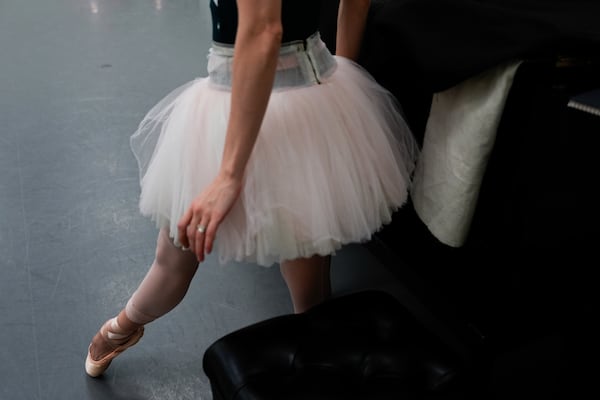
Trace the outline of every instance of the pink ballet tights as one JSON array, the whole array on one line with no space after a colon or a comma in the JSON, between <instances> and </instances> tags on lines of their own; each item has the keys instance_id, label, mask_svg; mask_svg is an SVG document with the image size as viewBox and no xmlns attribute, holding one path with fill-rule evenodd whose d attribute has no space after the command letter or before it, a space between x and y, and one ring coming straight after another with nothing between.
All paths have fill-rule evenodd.
<instances>
[{"instance_id":1,"label":"pink ballet tights","mask_svg":"<svg viewBox=\"0 0 600 400\"><path fill-rule=\"evenodd\" d=\"M191 251L184 251L175 246L165 230L161 229L158 236L155 260L144 279L127 303L124 312L124 319L121 311L118 324L126 332L133 331L140 325L145 325L166 314L178 305L183 299L198 268L198 260ZM302 312L328 298L331 292L329 273L330 257L314 256L313 257L282 262L281 270L291 295L295 312Z\"/></svg>"},{"instance_id":2,"label":"pink ballet tights","mask_svg":"<svg viewBox=\"0 0 600 400\"><path fill-rule=\"evenodd\" d=\"M155 260L145 277L126 305L125 312L128 320L137 324L144 325L164 315L170 311L182 301L198 268L198 260L191 251L184 251L174 245L165 230L161 229L158 235Z\"/></svg>"},{"instance_id":3,"label":"pink ballet tights","mask_svg":"<svg viewBox=\"0 0 600 400\"><path fill-rule=\"evenodd\" d=\"M198 262L194 253L182 250L175 246L165 230L161 230L158 235L155 260L139 286L117 317L106 322L106 330L97 332L90 347L90 359L97 361L128 341L133 333L138 332L141 327L168 313L182 301L198 268ZM291 294L295 312L302 312L329 297L331 292L329 276L329 257L314 256L310 258L294 260L281 263L281 270ZM104 363L104 370L108 364Z\"/></svg>"}]
</instances>

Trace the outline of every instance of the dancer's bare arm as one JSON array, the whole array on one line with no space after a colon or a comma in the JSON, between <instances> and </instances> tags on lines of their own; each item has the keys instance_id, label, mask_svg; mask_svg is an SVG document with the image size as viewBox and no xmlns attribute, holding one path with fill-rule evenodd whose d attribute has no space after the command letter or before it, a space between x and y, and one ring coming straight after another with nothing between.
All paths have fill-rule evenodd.
<instances>
[{"instance_id":1,"label":"dancer's bare arm","mask_svg":"<svg viewBox=\"0 0 600 400\"><path fill-rule=\"evenodd\" d=\"M281 16L281 0L238 0L238 26L234 51L231 108L222 163L218 176L193 202L191 206L179 222L178 227L180 242L196 253L199 261L203 260L206 253L211 252L217 229L239 195L245 168L255 143L267 106L273 84L282 35ZM197 230L198 224L206 228L205 232L200 234Z\"/></svg>"},{"instance_id":2,"label":"dancer's bare arm","mask_svg":"<svg viewBox=\"0 0 600 400\"><path fill-rule=\"evenodd\" d=\"M338 15L336 42L336 55L342 56L350 59L356 61L359 55L360 50L368 13L371 1L369 0L340 0Z\"/></svg>"}]
</instances>

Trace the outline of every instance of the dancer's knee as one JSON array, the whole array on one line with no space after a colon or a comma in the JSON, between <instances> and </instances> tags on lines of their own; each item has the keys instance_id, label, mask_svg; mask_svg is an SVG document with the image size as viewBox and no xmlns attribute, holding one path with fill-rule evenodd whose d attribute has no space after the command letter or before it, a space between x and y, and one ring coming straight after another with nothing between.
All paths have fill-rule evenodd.
<instances>
[{"instance_id":1,"label":"dancer's knee","mask_svg":"<svg viewBox=\"0 0 600 400\"><path fill-rule=\"evenodd\" d=\"M157 243L155 257L155 262L161 269L171 271L174 273L184 273L189 274L194 272L197 265L197 260L190 251L184 251L176 246L174 244L164 229L160 231Z\"/></svg>"}]
</instances>

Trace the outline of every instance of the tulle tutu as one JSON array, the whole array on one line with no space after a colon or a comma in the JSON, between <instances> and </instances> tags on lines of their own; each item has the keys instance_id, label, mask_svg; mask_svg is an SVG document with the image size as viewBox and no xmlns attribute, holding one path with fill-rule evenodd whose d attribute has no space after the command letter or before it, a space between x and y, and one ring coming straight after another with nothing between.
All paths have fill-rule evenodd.
<instances>
[{"instance_id":1,"label":"tulle tutu","mask_svg":"<svg viewBox=\"0 0 600 400\"><path fill-rule=\"evenodd\" d=\"M219 262L246 261L268 266L286 259L332 254L344 244L365 241L384 224L390 222L392 213L405 203L418 149L393 97L356 64L344 58L330 56L335 68L319 77L320 84L295 85L290 88L278 88L272 92L262 126L247 166L241 195L217 231L216 246ZM217 174L221 161L230 106L230 92L208 77L194 80L173 91L148 113L131 139L132 149L139 163L141 184L140 211L155 220L158 227L166 228L177 244L177 223L192 201Z\"/></svg>"}]
</instances>

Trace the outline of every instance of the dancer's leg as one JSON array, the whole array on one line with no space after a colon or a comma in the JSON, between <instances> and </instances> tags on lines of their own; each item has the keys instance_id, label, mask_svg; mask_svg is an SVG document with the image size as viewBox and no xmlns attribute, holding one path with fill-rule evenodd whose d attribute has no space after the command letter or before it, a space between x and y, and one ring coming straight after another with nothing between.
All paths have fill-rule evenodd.
<instances>
[{"instance_id":1,"label":"dancer's leg","mask_svg":"<svg viewBox=\"0 0 600 400\"><path fill-rule=\"evenodd\" d=\"M311 307L329 298L331 294L330 271L330 256L315 256L311 257L285 261L280 264L281 272L286 283L291 296L294 309L296 313L304 312Z\"/></svg>"},{"instance_id":2,"label":"dancer's leg","mask_svg":"<svg viewBox=\"0 0 600 400\"><path fill-rule=\"evenodd\" d=\"M166 314L179 304L184 297L194 276L198 266L198 261L192 252L182 250L174 245L168 236L165 230L161 230L159 234L155 261L143 281L128 302L122 320L127 319L136 324L146 324Z\"/></svg>"},{"instance_id":3,"label":"dancer's leg","mask_svg":"<svg viewBox=\"0 0 600 400\"><path fill-rule=\"evenodd\" d=\"M125 308L119 314L116 319L116 323L110 325L108 331L116 338L122 337L122 341L126 341L127 336L134 332L140 327L167 313L180 303L187 291L198 266L197 260L191 252L182 250L173 244L165 230L161 230L157 241L156 254L155 260L143 281L128 302ZM93 360L98 360L113 350L119 339L111 340L104 337L99 331L92 341L90 348L90 355Z\"/></svg>"}]
</instances>

